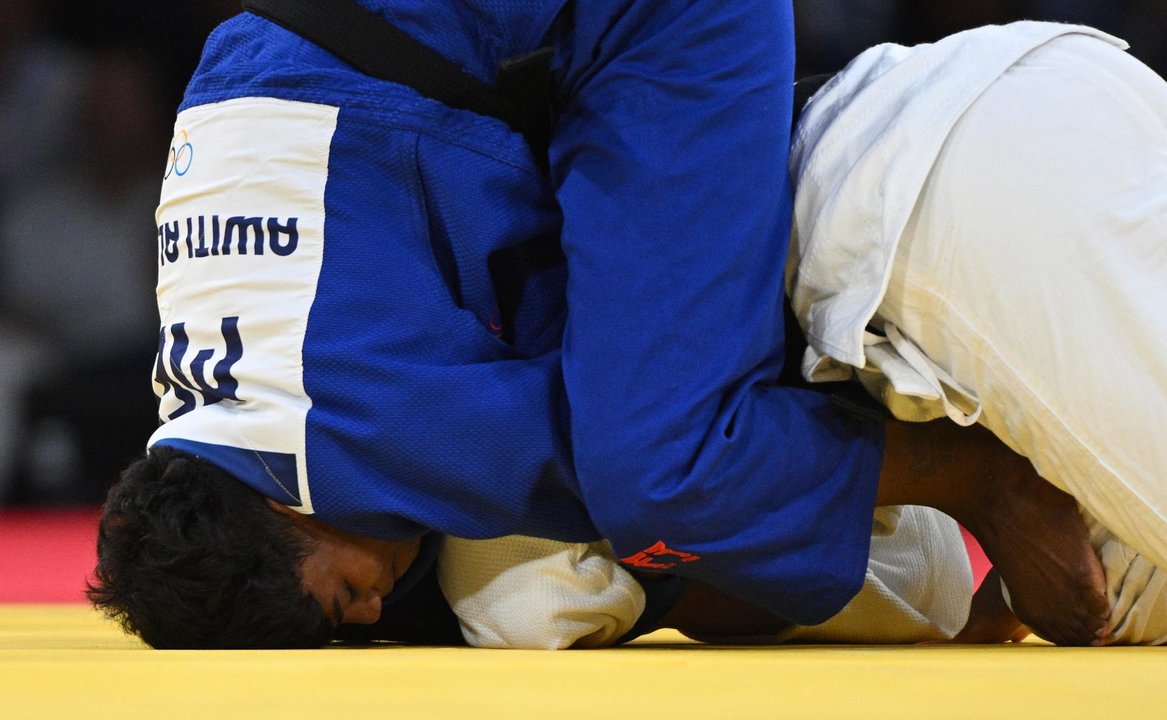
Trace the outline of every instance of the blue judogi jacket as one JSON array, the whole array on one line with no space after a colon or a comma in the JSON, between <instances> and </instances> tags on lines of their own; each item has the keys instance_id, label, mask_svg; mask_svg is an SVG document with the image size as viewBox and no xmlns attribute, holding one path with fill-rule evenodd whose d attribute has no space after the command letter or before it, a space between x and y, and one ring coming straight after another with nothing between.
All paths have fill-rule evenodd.
<instances>
[{"instance_id":1,"label":"blue judogi jacket","mask_svg":"<svg viewBox=\"0 0 1167 720\"><path fill-rule=\"evenodd\" d=\"M213 32L180 107L157 216L161 330L155 380L163 423L150 442L198 453L266 495L349 531L394 540L433 531L471 538L524 534L578 542L606 536L626 563L709 581L802 625L833 615L858 589L864 576L882 439L880 423L842 411L824 395L778 385L783 356L782 277L792 209L786 166L791 110L793 60L791 3L776 1L519 0L485 3L361 1L486 83L498 61L548 44L554 48L554 120L549 173L541 172L523 138L496 119L446 107L407 88L364 76L328 52L258 16L244 12ZM558 243L566 262L526 270L500 310L500 251L529 242Z\"/></svg>"}]
</instances>

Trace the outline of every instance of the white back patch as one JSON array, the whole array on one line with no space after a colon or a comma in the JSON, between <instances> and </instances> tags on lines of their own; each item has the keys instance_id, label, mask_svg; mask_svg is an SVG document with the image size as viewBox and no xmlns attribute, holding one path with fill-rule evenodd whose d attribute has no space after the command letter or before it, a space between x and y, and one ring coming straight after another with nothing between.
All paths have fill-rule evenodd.
<instances>
[{"instance_id":1,"label":"white back patch","mask_svg":"<svg viewBox=\"0 0 1167 720\"><path fill-rule=\"evenodd\" d=\"M304 389L302 353L309 310L314 300L323 256L324 200L330 145L337 125L337 107L266 98L242 98L188 109L178 116L157 212L159 277L157 291L161 330L154 385L164 423L151 437L150 444L170 438L295 456L297 490L302 512L313 512L306 479L305 422L311 402Z\"/></svg>"}]
</instances>

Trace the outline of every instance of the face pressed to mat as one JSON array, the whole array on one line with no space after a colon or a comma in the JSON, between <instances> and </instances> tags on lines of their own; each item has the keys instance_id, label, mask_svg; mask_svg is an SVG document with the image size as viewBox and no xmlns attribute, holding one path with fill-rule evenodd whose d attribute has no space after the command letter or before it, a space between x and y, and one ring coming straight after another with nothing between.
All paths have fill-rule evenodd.
<instances>
[{"instance_id":1,"label":"face pressed to mat","mask_svg":"<svg viewBox=\"0 0 1167 720\"><path fill-rule=\"evenodd\" d=\"M288 518L309 538L311 550L301 564L300 575L303 588L316 599L334 625L343 623L372 624L380 618L382 599L390 593L418 556L421 540L417 538L397 541L380 540L350 533L320 522L273 501L268 501L271 507Z\"/></svg>"}]
</instances>

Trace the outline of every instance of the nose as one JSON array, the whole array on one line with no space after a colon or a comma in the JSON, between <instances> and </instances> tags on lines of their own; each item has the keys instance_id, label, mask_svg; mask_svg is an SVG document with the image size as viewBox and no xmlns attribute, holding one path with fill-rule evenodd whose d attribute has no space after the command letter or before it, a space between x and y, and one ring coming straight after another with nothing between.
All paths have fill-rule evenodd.
<instances>
[{"instance_id":1,"label":"nose","mask_svg":"<svg viewBox=\"0 0 1167 720\"><path fill-rule=\"evenodd\" d=\"M375 624L379 619L382 607L381 597L376 593L369 593L366 597L355 599L345 608L342 622L356 624Z\"/></svg>"}]
</instances>

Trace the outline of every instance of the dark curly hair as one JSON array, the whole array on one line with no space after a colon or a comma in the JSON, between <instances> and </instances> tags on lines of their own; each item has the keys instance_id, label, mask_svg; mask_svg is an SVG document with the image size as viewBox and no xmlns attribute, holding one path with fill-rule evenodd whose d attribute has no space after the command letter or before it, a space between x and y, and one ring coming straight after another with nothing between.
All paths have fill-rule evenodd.
<instances>
[{"instance_id":1,"label":"dark curly hair","mask_svg":"<svg viewBox=\"0 0 1167 720\"><path fill-rule=\"evenodd\" d=\"M310 550L310 541L285 518L270 509L261 495L205 460L165 447L155 447L124 470L108 494L99 528L95 581L87 587L90 602L154 648L303 648L324 646L335 631L318 602L302 589L297 570Z\"/></svg>"}]
</instances>

